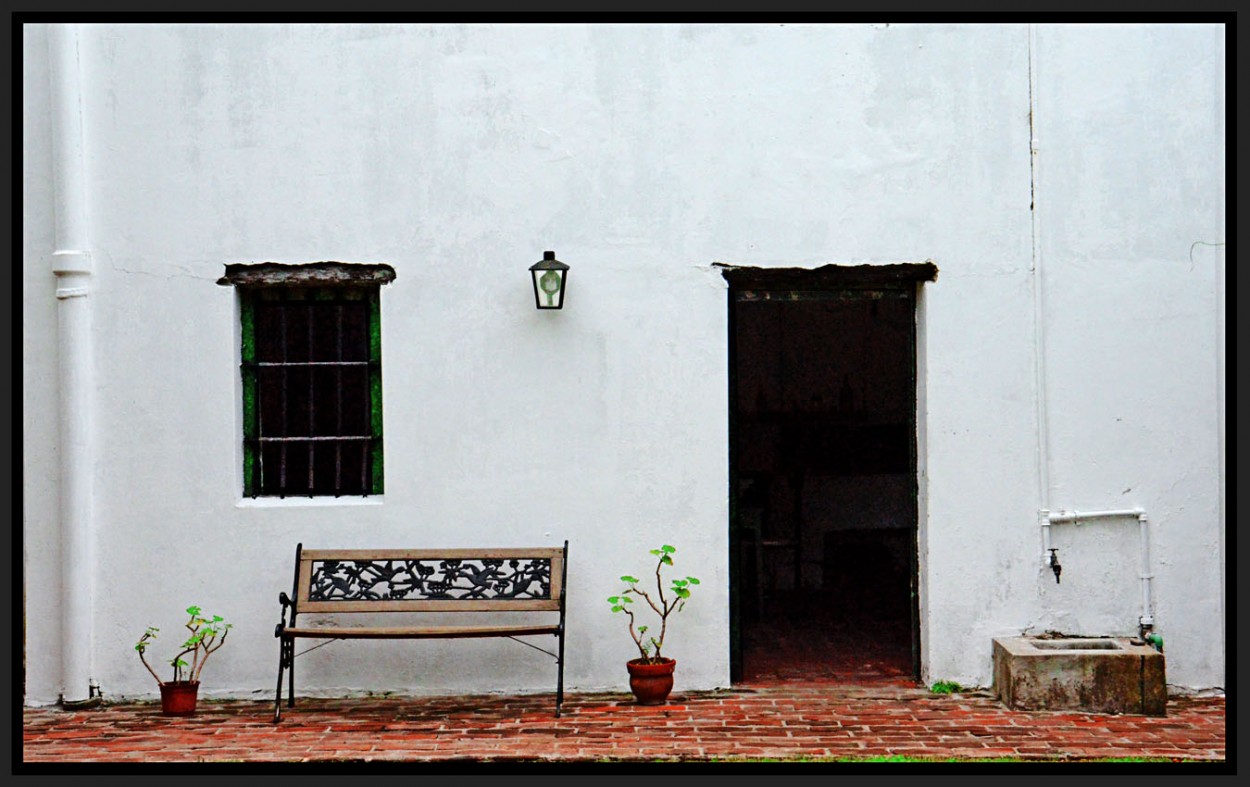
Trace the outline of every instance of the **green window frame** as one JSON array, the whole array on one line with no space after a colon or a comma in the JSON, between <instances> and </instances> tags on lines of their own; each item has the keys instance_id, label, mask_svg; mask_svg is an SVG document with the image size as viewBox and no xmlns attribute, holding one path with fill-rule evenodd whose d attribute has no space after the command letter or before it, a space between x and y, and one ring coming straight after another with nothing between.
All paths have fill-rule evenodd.
<instances>
[{"instance_id":1,"label":"green window frame","mask_svg":"<svg viewBox=\"0 0 1250 787\"><path fill-rule=\"evenodd\" d=\"M258 266L229 266L221 283L235 284L238 290L240 323L240 371L242 386L242 494L247 497L380 496L384 491L380 285L394 279L390 266L352 266L338 262L285 267L266 262Z\"/></svg>"}]
</instances>

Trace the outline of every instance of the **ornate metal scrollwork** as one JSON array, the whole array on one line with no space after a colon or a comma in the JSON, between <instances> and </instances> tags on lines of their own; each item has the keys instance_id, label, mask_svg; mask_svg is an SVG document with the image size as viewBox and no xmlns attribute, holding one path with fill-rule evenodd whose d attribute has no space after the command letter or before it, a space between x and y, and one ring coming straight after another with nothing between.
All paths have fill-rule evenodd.
<instances>
[{"instance_id":1,"label":"ornate metal scrollwork","mask_svg":"<svg viewBox=\"0 0 1250 787\"><path fill-rule=\"evenodd\" d=\"M504 559L474 558L459 559L344 561L314 561L309 598L313 601L520 599L551 599L551 560L547 558L514 558Z\"/></svg>"}]
</instances>

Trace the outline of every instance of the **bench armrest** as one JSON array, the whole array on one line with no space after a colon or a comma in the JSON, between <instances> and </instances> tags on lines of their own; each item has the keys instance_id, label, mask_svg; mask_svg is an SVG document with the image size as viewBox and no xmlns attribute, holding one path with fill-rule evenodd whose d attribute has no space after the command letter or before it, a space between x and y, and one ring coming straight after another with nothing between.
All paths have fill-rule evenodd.
<instances>
[{"instance_id":1,"label":"bench armrest","mask_svg":"<svg viewBox=\"0 0 1250 787\"><path fill-rule=\"evenodd\" d=\"M294 624L293 615L291 620L288 623L287 610L290 609L293 611L294 603L286 592L280 592L279 597L279 602L281 606L280 619L275 628L274 637L281 637L284 630L287 626Z\"/></svg>"}]
</instances>

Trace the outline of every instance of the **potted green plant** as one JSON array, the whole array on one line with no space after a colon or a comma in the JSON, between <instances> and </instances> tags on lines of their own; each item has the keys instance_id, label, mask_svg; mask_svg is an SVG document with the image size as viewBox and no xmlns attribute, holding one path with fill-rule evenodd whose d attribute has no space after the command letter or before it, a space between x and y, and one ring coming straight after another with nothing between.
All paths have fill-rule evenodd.
<instances>
[{"instance_id":1,"label":"potted green plant","mask_svg":"<svg viewBox=\"0 0 1250 787\"><path fill-rule=\"evenodd\" d=\"M662 572L665 566L673 566L673 553L677 550L669 544L649 551L657 560L655 571L655 596L639 586L641 579L625 574L619 578L628 585L625 590L608 598L612 613L623 613L628 619L628 630L639 651L639 657L629 660L626 665L630 676L630 688L640 705L659 705L666 701L672 688L676 660L661 655L670 615L683 609L686 601L691 596L691 587L699 584L699 580L691 575L681 579L672 579L666 596ZM648 636L650 625L638 625L632 605L636 598L641 598L659 619L659 636Z\"/></svg>"},{"instance_id":2,"label":"potted green plant","mask_svg":"<svg viewBox=\"0 0 1250 787\"><path fill-rule=\"evenodd\" d=\"M150 625L137 642L135 648L144 666L152 675L160 688L163 715L182 716L195 714L200 675L209 656L221 648L232 625L218 615L206 616L198 606L189 606L186 611L190 617L185 626L191 632L179 651L168 663L173 667L173 680L163 681L152 668L146 659L145 652L157 635L158 629ZM190 656L190 663L183 658Z\"/></svg>"}]
</instances>

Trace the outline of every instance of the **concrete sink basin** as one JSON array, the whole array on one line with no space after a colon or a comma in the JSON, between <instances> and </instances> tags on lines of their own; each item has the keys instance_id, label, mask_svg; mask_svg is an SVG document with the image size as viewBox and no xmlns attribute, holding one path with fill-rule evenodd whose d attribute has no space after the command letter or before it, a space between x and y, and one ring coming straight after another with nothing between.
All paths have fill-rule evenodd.
<instances>
[{"instance_id":1,"label":"concrete sink basin","mask_svg":"<svg viewBox=\"0 0 1250 787\"><path fill-rule=\"evenodd\" d=\"M1008 707L1026 710L1050 710L1063 709L1165 716L1166 692L1164 655L1152 647L1130 638L1039 638L1022 636L993 639L994 694Z\"/></svg>"}]
</instances>

